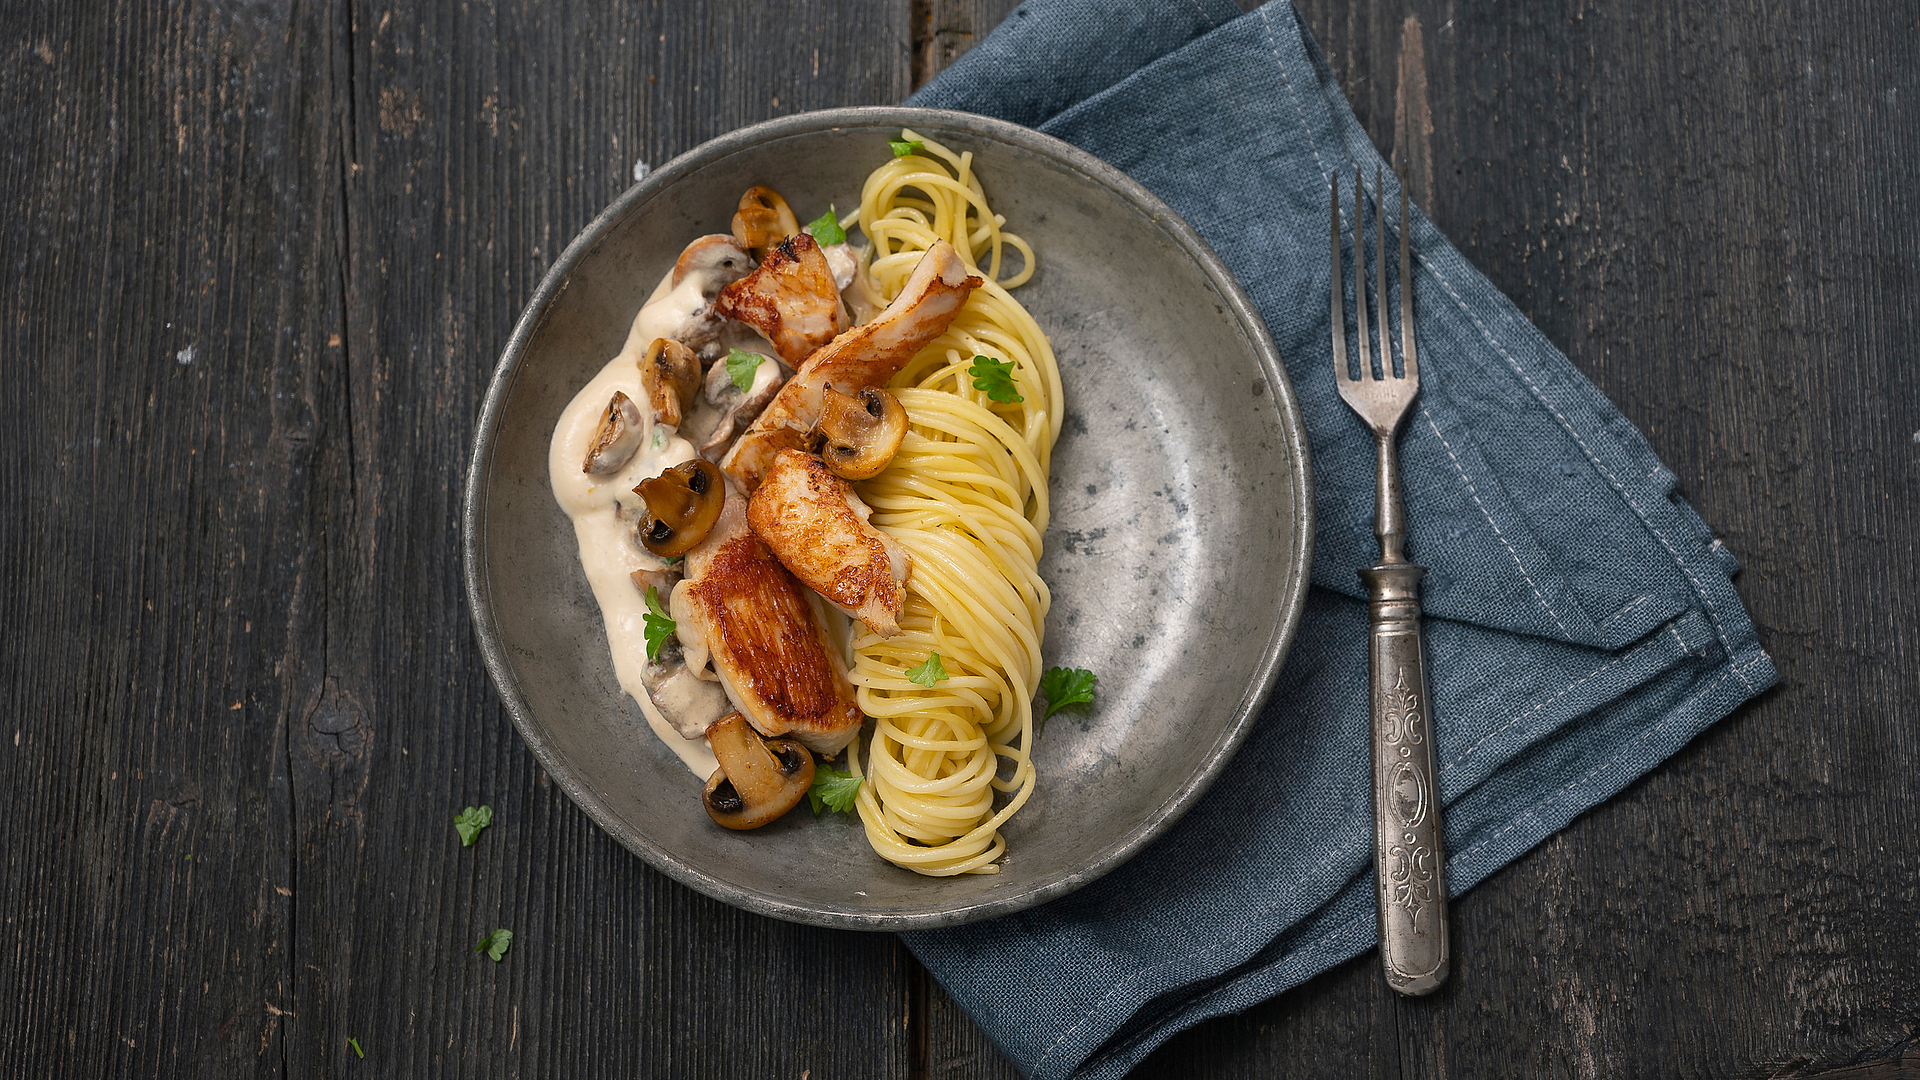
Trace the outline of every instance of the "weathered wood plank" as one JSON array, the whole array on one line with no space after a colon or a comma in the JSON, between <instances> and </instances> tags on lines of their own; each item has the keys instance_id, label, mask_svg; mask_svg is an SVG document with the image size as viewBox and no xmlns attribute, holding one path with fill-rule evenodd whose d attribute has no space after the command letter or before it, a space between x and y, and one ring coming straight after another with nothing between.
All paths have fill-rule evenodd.
<instances>
[{"instance_id":1,"label":"weathered wood plank","mask_svg":"<svg viewBox=\"0 0 1920 1080\"><path fill-rule=\"evenodd\" d=\"M8 943L0 957L0 1073L13 1076L254 1076L280 1070L294 975L286 730L308 707L323 631L314 614L326 560L316 505L328 423L324 389L339 320L338 179L327 167L328 74L304 59L326 53L326 25L309 10L266 3L241 7L17 6L7 23L0 91L8 149L0 180L8 271L0 281L5 458L0 519L0 687L9 720L0 741L0 877Z\"/></svg>"},{"instance_id":2,"label":"weathered wood plank","mask_svg":"<svg viewBox=\"0 0 1920 1080\"><path fill-rule=\"evenodd\" d=\"M636 160L656 164L726 130L790 110L898 99L908 78L904 10L893 25L880 5L808 3L777 13L752 3L603 5L508 2L456 6L353 3L341 10L340 54L350 91L339 113L347 218L344 406L351 472L336 477L345 514L329 599L327 668L339 705L324 704L294 776L302 886L296 893L301 951L321 972L299 982L292 1073L331 1074L350 1035L396 1076L452 1076L510 1061L530 1075L901 1075L907 1067L904 953L890 937L818 931L749 916L695 895L650 870L594 827L542 774L499 708L471 643L457 554L460 487L482 392L508 332L542 272L580 228L633 180ZM496 823L471 850L458 847L449 819L462 805L492 805ZM473 942L498 926L516 934L505 962L473 954ZM323 733L352 729L337 749Z\"/></svg>"}]
</instances>

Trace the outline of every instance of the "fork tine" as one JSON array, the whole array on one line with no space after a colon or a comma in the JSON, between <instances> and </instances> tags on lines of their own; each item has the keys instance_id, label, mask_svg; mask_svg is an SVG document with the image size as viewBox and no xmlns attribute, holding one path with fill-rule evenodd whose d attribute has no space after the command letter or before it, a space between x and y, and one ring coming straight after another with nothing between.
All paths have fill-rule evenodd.
<instances>
[{"instance_id":1,"label":"fork tine","mask_svg":"<svg viewBox=\"0 0 1920 1080\"><path fill-rule=\"evenodd\" d=\"M1406 185L1402 181L1401 188L1400 249L1399 270L1400 304L1400 338L1406 378L1418 383L1418 366L1412 307L1412 282L1410 258L1409 213Z\"/></svg>"},{"instance_id":2,"label":"fork tine","mask_svg":"<svg viewBox=\"0 0 1920 1080\"><path fill-rule=\"evenodd\" d=\"M1331 216L1332 220L1330 306L1331 339L1337 385L1351 379L1344 330L1345 315L1343 298L1344 284L1344 270L1341 248L1338 173L1332 176Z\"/></svg>"},{"instance_id":3,"label":"fork tine","mask_svg":"<svg viewBox=\"0 0 1920 1080\"><path fill-rule=\"evenodd\" d=\"M1378 353L1382 380L1394 377L1392 354L1388 294L1386 286L1386 257L1384 245L1384 192L1382 182L1382 166L1376 163L1374 264L1375 270L1375 302L1378 315L1377 326Z\"/></svg>"},{"instance_id":4,"label":"fork tine","mask_svg":"<svg viewBox=\"0 0 1920 1080\"><path fill-rule=\"evenodd\" d=\"M1372 362L1369 350L1369 328L1366 278L1364 191L1360 167L1355 165L1355 237L1356 271L1355 280L1358 359L1359 377L1363 380L1372 378Z\"/></svg>"}]
</instances>

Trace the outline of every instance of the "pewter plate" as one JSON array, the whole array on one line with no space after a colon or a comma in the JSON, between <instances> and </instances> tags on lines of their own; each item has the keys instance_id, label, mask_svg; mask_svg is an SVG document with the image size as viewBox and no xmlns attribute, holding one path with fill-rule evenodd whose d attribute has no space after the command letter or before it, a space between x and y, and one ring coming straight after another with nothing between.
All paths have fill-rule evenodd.
<instances>
[{"instance_id":1,"label":"pewter plate","mask_svg":"<svg viewBox=\"0 0 1920 1080\"><path fill-rule=\"evenodd\" d=\"M1258 314L1222 264L1185 222L1127 176L1068 145L1019 126L958 112L861 107L790 116L726 135L679 157L626 192L569 246L536 291L501 358L483 408L463 512L466 577L475 630L495 685L528 745L555 781L606 831L662 872L716 899L776 918L836 927L893 930L951 925L1015 911L1071 892L1135 855L1199 799L1239 744L1268 694L1299 618L1308 579L1312 525L1307 450L1297 402ZM777 187L805 221L832 203L847 209L904 125L973 156L993 208L1037 249L1040 271L1017 294L1052 337L1064 381L1068 415L1053 458L1052 518L1042 570L1053 591L1044 651L1047 663L1089 668L1099 675L1097 705L1056 713L1037 744L1038 791L1005 830L1008 848L1000 874L931 879L888 865L871 852L856 816L795 811L768 828L744 834L714 827L698 803L701 785L656 738L615 682L601 617L579 565L572 526L551 495L546 470L548 439L565 403L621 346L636 310L691 237L727 229L738 193L759 182Z\"/></svg>"}]
</instances>

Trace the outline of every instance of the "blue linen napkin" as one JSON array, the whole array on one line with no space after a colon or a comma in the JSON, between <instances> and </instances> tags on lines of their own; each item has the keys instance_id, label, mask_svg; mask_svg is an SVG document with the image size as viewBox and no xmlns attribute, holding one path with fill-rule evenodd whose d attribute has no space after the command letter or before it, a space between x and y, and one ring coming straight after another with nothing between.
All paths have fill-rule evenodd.
<instances>
[{"instance_id":1,"label":"blue linen napkin","mask_svg":"<svg viewBox=\"0 0 1920 1080\"><path fill-rule=\"evenodd\" d=\"M1117 1077L1176 1031L1268 998L1374 946L1364 590L1354 569L1373 563L1373 442L1333 388L1328 320L1328 180L1381 162L1288 0L1242 15L1232 0L1031 0L909 103L967 110L1023 123L1083 148L1125 171L1189 220L1231 268L1262 311L1302 403L1312 447L1318 530L1306 626L1254 731L1211 793L1160 841L1106 878L1060 901L984 924L906 935L907 944L1016 1066L1033 1077ZM1401 442L1413 558L1430 569L1423 585L1452 893L1465 891L1643 773L1778 678L1729 580L1737 562L1674 491L1675 480L1634 427L1417 211L1412 225L1422 390Z\"/></svg>"}]
</instances>

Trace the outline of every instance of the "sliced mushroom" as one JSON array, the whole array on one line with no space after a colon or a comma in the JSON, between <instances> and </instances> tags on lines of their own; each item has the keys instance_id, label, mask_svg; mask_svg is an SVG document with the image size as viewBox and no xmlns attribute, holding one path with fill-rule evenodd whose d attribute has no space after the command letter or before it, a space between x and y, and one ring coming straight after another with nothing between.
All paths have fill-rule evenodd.
<instances>
[{"instance_id":1,"label":"sliced mushroom","mask_svg":"<svg viewBox=\"0 0 1920 1080\"><path fill-rule=\"evenodd\" d=\"M668 568L661 569L645 569L630 571L630 579L637 590L644 595L649 588L654 589L663 602L670 596L673 585L680 580L682 575L678 571Z\"/></svg>"},{"instance_id":2,"label":"sliced mushroom","mask_svg":"<svg viewBox=\"0 0 1920 1080\"><path fill-rule=\"evenodd\" d=\"M712 423L695 429L691 424L686 435L694 440L702 457L717 461L725 453L738 433L746 429L777 394L784 380L778 363L768 358L757 367L753 379L744 391L735 384L725 364L717 362L709 367L705 381L700 414L712 416Z\"/></svg>"},{"instance_id":3,"label":"sliced mushroom","mask_svg":"<svg viewBox=\"0 0 1920 1080\"><path fill-rule=\"evenodd\" d=\"M701 542L711 530L725 503L725 485L718 469L713 463L697 458L678 465L638 485L634 490L647 503L648 517L640 526L639 537L646 550L663 557L682 556Z\"/></svg>"},{"instance_id":4,"label":"sliced mushroom","mask_svg":"<svg viewBox=\"0 0 1920 1080\"><path fill-rule=\"evenodd\" d=\"M757 185L743 194L732 222L732 236L739 247L760 252L801 231L797 219L784 199L772 188Z\"/></svg>"},{"instance_id":5,"label":"sliced mushroom","mask_svg":"<svg viewBox=\"0 0 1920 1080\"><path fill-rule=\"evenodd\" d=\"M703 802L714 821L728 829L749 830L768 824L796 806L811 787L815 770L812 753L793 739L763 740L739 712L732 712L711 726L706 734L719 765L703 791Z\"/></svg>"},{"instance_id":6,"label":"sliced mushroom","mask_svg":"<svg viewBox=\"0 0 1920 1080\"><path fill-rule=\"evenodd\" d=\"M676 259L671 285L678 288L689 275L698 275L700 291L709 301L724 286L750 273L754 267L750 253L731 236L724 234L710 234L693 240Z\"/></svg>"},{"instance_id":7,"label":"sliced mushroom","mask_svg":"<svg viewBox=\"0 0 1920 1080\"><path fill-rule=\"evenodd\" d=\"M830 385L823 392L821 415L815 426L815 436L820 440L819 455L826 467L837 476L851 480L867 480L884 470L902 444L907 428L907 414L897 398L884 388L865 387L855 395L848 395Z\"/></svg>"},{"instance_id":8,"label":"sliced mushroom","mask_svg":"<svg viewBox=\"0 0 1920 1080\"><path fill-rule=\"evenodd\" d=\"M640 445L643 434L643 417L637 405L622 392L614 391L584 461L582 472L602 476L614 473L626 465Z\"/></svg>"},{"instance_id":9,"label":"sliced mushroom","mask_svg":"<svg viewBox=\"0 0 1920 1080\"><path fill-rule=\"evenodd\" d=\"M753 257L727 234L715 234L698 238L687 246L676 261L671 284L676 289L692 277L702 302L669 325L667 335L685 344L705 362L725 355L724 334L729 321L716 310L713 302L723 287L746 276L754 267Z\"/></svg>"},{"instance_id":10,"label":"sliced mushroom","mask_svg":"<svg viewBox=\"0 0 1920 1080\"><path fill-rule=\"evenodd\" d=\"M652 412L654 422L679 428L685 412L701 388L701 371L699 359L686 345L670 338L656 338L638 363L643 388Z\"/></svg>"}]
</instances>

